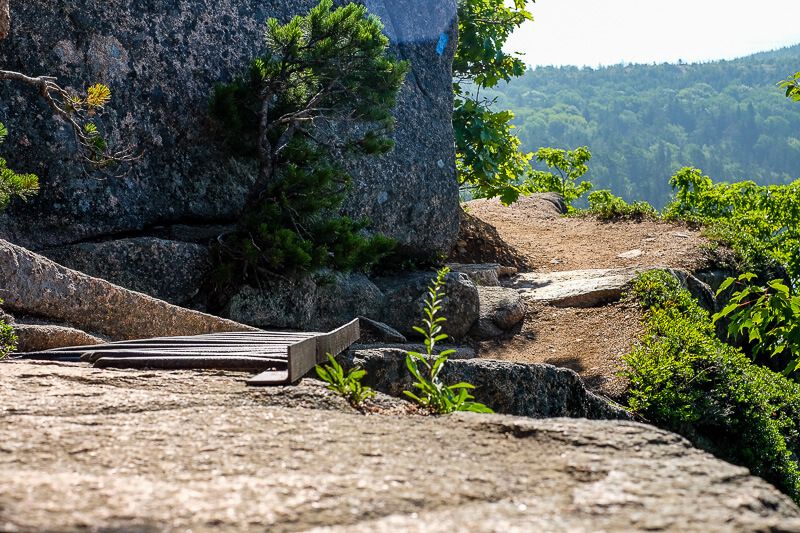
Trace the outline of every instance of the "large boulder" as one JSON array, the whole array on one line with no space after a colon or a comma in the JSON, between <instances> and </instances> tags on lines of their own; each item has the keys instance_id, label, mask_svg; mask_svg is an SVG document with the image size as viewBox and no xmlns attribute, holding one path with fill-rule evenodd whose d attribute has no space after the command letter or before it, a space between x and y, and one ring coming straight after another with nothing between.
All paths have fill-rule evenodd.
<instances>
[{"instance_id":1,"label":"large boulder","mask_svg":"<svg viewBox=\"0 0 800 533\"><path fill-rule=\"evenodd\" d=\"M260 287L244 286L230 299L224 313L233 320L263 328L281 328L328 331L360 316L375 318L379 315L383 299L381 291L363 274L326 273L321 275L296 278L273 278L264 281Z\"/></svg>"},{"instance_id":2,"label":"large boulder","mask_svg":"<svg viewBox=\"0 0 800 533\"><path fill-rule=\"evenodd\" d=\"M309 531L337 533L469 532L800 532L800 509L765 481L696 449L678 435L630 421L524 418L466 413L440 417L404 415L403 406L380 397L380 406L367 416L353 411L342 398L309 380L297 386L253 389L243 388L240 374L142 371L108 372L83 365L4 363L0 380L2 461L0 465L0 531L104 531L108 532L201 531Z\"/></svg>"},{"instance_id":3,"label":"large boulder","mask_svg":"<svg viewBox=\"0 0 800 533\"><path fill-rule=\"evenodd\" d=\"M179 305L186 305L197 295L211 267L209 250L205 245L147 237L136 238L106 241L95 243L83 243L42 251L43 255L71 269L104 279L118 285Z\"/></svg>"},{"instance_id":4,"label":"large boulder","mask_svg":"<svg viewBox=\"0 0 800 533\"><path fill-rule=\"evenodd\" d=\"M214 86L245 71L250 59L263 50L264 21L270 16L284 20L313 8L318 0L198 0L190 2L142 0L29 0L12 2L13 27L10 36L0 42L0 63L6 69L57 76L62 85L79 92L95 81L110 85L114 98L106 117L97 119L103 126L113 122L118 128L114 139L133 144L142 158L128 168L114 168L106 175L88 171L75 152L75 142L69 127L55 119L33 88L7 83L0 85L0 119L12 132L3 148L12 168L39 174L43 189L35 199L0 218L0 237L38 251L115 234L145 235L151 226L201 221L219 223L236 219L255 171L254 163L231 156L219 143L220 136L208 119L207 105ZM411 62L411 70L399 96L395 150L388 155L349 162L355 185L343 209L355 217L370 217L375 229L396 239L404 253L427 257L447 251L458 233L458 188L455 176L452 121L451 64L457 41L456 0L433 3L422 0L366 0L367 7L382 19L396 55Z\"/></svg>"},{"instance_id":5,"label":"large boulder","mask_svg":"<svg viewBox=\"0 0 800 533\"><path fill-rule=\"evenodd\" d=\"M477 401L484 403L499 413L537 418L554 417L573 417L597 419L630 419L627 412L606 400L586 390L581 378L572 370L541 364L523 364L477 359L454 360L450 359L442 369L440 375L443 382L450 384L465 382L475 385L476 389L472 391ZM382 348L352 350L340 356L346 367L351 368L357 366L367 371L364 383L382 392L395 396L402 396L404 390L413 390L414 378L405 366L406 352L402 349Z\"/></svg>"},{"instance_id":6,"label":"large boulder","mask_svg":"<svg viewBox=\"0 0 800 533\"><path fill-rule=\"evenodd\" d=\"M374 281L386 297L382 306L381 319L405 335L419 337L412 327L421 325L425 301L432 279L436 277L436 273L418 272L390 277L379 278ZM440 315L448 319L443 325L443 332L457 340L466 336L472 326L478 320L480 307L478 291L471 279L465 273L451 272L446 277Z\"/></svg>"},{"instance_id":7,"label":"large boulder","mask_svg":"<svg viewBox=\"0 0 800 533\"><path fill-rule=\"evenodd\" d=\"M0 239L0 286L4 291L4 307L14 313L41 317L66 323L84 330L106 335L115 341L162 336L195 335L215 332L250 331L256 329L238 323L176 306L64 267L44 257Z\"/></svg>"},{"instance_id":8,"label":"large boulder","mask_svg":"<svg viewBox=\"0 0 800 533\"><path fill-rule=\"evenodd\" d=\"M560 307L595 307L619 299L628 285L642 271L632 269L593 269L558 272L531 272L519 274L509 283L510 287L517 289L525 300L532 302L541 302Z\"/></svg>"}]
</instances>

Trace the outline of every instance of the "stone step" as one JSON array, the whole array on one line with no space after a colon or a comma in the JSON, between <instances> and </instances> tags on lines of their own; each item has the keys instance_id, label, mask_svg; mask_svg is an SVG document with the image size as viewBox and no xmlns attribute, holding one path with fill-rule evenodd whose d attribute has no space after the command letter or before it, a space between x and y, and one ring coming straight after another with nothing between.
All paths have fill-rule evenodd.
<instances>
[{"instance_id":1,"label":"stone step","mask_svg":"<svg viewBox=\"0 0 800 533\"><path fill-rule=\"evenodd\" d=\"M508 282L508 286L518 290L522 297L529 302L541 302L560 307L594 307L618 300L621 296L627 284L631 282L643 269L626 268L628 269L593 269L543 273L537 272L520 274Z\"/></svg>"}]
</instances>

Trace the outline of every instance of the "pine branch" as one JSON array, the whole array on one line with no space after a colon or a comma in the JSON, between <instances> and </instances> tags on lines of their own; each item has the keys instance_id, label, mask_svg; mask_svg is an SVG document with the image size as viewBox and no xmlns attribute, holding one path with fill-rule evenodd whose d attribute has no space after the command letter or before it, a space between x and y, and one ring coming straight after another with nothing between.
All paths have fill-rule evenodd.
<instances>
[{"instance_id":1,"label":"pine branch","mask_svg":"<svg viewBox=\"0 0 800 533\"><path fill-rule=\"evenodd\" d=\"M19 72L13 71L0 70L0 80L18 82L31 86L38 90L39 94L55 114L67 122L71 127L81 150L83 159L87 162L97 166L105 166L115 163L125 163L133 161L139 158L129 146L119 150L109 150L105 145L105 141L99 137L96 128L87 116L87 110L92 107L87 105L56 83L56 78L48 76L31 77Z\"/></svg>"}]
</instances>

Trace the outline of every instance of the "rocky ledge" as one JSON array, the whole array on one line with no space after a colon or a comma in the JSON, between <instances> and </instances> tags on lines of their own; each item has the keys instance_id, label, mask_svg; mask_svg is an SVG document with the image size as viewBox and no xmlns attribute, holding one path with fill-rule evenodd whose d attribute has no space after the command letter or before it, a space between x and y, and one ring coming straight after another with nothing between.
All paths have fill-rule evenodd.
<instances>
[{"instance_id":1,"label":"rocky ledge","mask_svg":"<svg viewBox=\"0 0 800 533\"><path fill-rule=\"evenodd\" d=\"M371 415L360 414L312 380L295 387L247 391L239 375L220 373L105 371L85 367L12 362L2 364L0 422L0 530L7 531L252 531L444 531L800 531L800 511L788 498L762 480L695 449L679 436L634 422L569 419L534 420L497 415L458 415L442 417L413 416L399 401L380 398Z\"/></svg>"}]
</instances>

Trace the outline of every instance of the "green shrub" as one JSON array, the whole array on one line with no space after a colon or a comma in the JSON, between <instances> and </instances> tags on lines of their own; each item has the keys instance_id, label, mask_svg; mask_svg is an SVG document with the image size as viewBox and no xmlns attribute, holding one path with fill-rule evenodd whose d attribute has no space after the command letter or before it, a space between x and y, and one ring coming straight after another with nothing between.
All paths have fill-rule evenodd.
<instances>
[{"instance_id":1,"label":"green shrub","mask_svg":"<svg viewBox=\"0 0 800 533\"><path fill-rule=\"evenodd\" d=\"M736 278L731 277L724 281L717 292L718 297L735 284L741 288L733 292L727 305L718 313L713 316L714 322L730 316L727 332L729 339L740 342L745 339L753 359L756 360L761 356L772 358L780 356L785 360L783 371L785 375L796 375L800 362L800 296L793 294L792 289L781 280L773 280L762 286L751 282L758 277L752 273L745 273Z\"/></svg>"},{"instance_id":2,"label":"green shrub","mask_svg":"<svg viewBox=\"0 0 800 533\"><path fill-rule=\"evenodd\" d=\"M489 413L494 412L482 403L474 402L474 397L468 392L476 388L471 384L463 382L448 386L442 382L439 375L444 365L455 350L445 350L437 355L434 354L436 343L449 337L442 332L442 325L447 318L438 316L444 294L443 289L449 269L445 267L440 270L430 286L425 302L423 323L424 327L414 326L414 330L423 335L426 348L425 355L411 350L407 352L406 366L417 381L412 385L418 392L404 391L405 395L424 407L438 414L444 414L456 411L467 411Z\"/></svg>"},{"instance_id":3,"label":"green shrub","mask_svg":"<svg viewBox=\"0 0 800 533\"><path fill-rule=\"evenodd\" d=\"M610 190L598 190L589 194L588 198L589 208L587 211L601 220L607 221L618 220L640 220L649 217L653 218L658 216L657 212L649 203L642 201L635 202L631 204L626 202L623 199L612 194Z\"/></svg>"},{"instance_id":4,"label":"green shrub","mask_svg":"<svg viewBox=\"0 0 800 533\"><path fill-rule=\"evenodd\" d=\"M580 147L573 150L567 150L551 148L540 148L535 155L536 160L544 163L550 170L545 171L532 169L530 176L526 182L524 188L526 192L555 192L561 195L571 211L573 202L578 199L592 188L592 184L585 180L579 181L588 170L588 162L592 157L587 147Z\"/></svg>"},{"instance_id":5,"label":"green shrub","mask_svg":"<svg viewBox=\"0 0 800 533\"><path fill-rule=\"evenodd\" d=\"M11 353L16 350L17 344L17 338L12 327L0 319L0 359L4 359Z\"/></svg>"},{"instance_id":6,"label":"green shrub","mask_svg":"<svg viewBox=\"0 0 800 533\"><path fill-rule=\"evenodd\" d=\"M778 270L785 266L791 279L800 279L800 179L788 185L761 186L751 181L744 181L731 184L714 182L695 168L684 168L669 180L676 192L675 198L664 210L665 218L701 223L708 226L711 234L728 243L743 261L743 270L764 272Z\"/></svg>"},{"instance_id":7,"label":"green shrub","mask_svg":"<svg viewBox=\"0 0 800 533\"><path fill-rule=\"evenodd\" d=\"M663 271L642 274L634 285L632 293L646 310L646 333L640 345L624 358L628 367L625 372L630 381L628 393L631 409L652 423L685 436L694 444L725 460L748 468L800 502L800 468L797 461L800 450L800 386L779 374L754 364L741 352L718 339L709 315L673 277Z\"/></svg>"},{"instance_id":8,"label":"green shrub","mask_svg":"<svg viewBox=\"0 0 800 533\"><path fill-rule=\"evenodd\" d=\"M331 354L326 354L330 364L316 366L316 372L319 378L328 384L327 388L345 397L353 406L358 407L366 400L375 396L375 392L370 387L362 385L361 381L367 372L357 367L352 369L345 373L343 368Z\"/></svg>"},{"instance_id":9,"label":"green shrub","mask_svg":"<svg viewBox=\"0 0 800 533\"><path fill-rule=\"evenodd\" d=\"M369 220L354 220L336 213L346 194L348 181L326 155L315 150L308 144L296 141L285 158L287 165L282 171L283 178L267 185L263 199L243 214L239 222L237 231L221 240L218 247L218 261L222 266L217 272L223 284L235 281L255 281L265 276L315 270L325 267L340 271L367 270L395 248L394 240L379 234L371 236L365 232L369 225Z\"/></svg>"}]
</instances>

